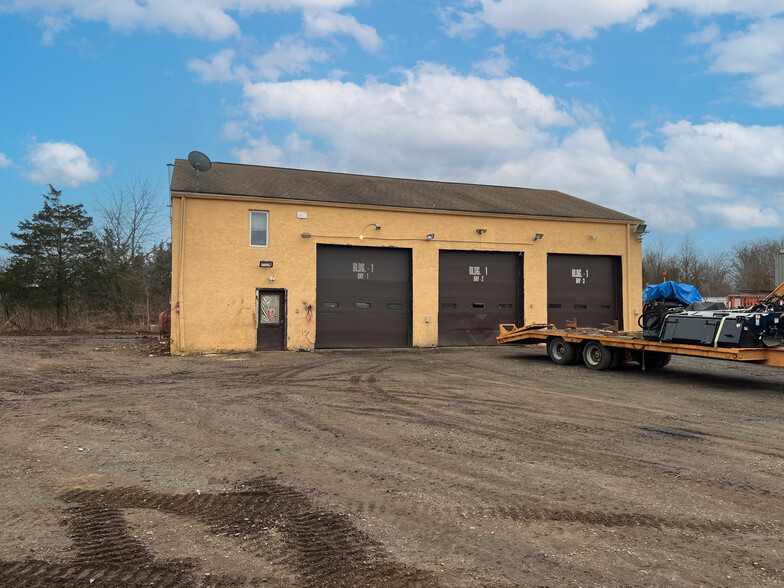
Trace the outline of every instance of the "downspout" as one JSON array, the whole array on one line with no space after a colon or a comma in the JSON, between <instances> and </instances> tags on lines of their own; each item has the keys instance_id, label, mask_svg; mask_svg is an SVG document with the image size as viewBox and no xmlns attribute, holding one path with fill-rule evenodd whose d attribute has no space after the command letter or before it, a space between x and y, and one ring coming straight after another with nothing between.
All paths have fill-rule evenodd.
<instances>
[{"instance_id":1,"label":"downspout","mask_svg":"<svg viewBox=\"0 0 784 588\"><path fill-rule=\"evenodd\" d=\"M184 234L185 227L184 223L185 219L185 194L180 194L181 202L181 211L179 233L179 256L177 277L178 275L177 294L178 298L176 307L177 311L179 350L183 354L184 344L184 324L182 318L182 305L183 293L182 282L183 262L184 256L183 252Z\"/></svg>"},{"instance_id":2,"label":"downspout","mask_svg":"<svg viewBox=\"0 0 784 588\"><path fill-rule=\"evenodd\" d=\"M626 270L623 277L625 284L624 291L625 289L625 295L624 314L629 313L626 317L631 318L630 280L630 234L632 234L631 225L627 225L627 230L625 239L626 241L626 259L625 268ZM632 321L628 321L624 318L624 330L628 330L630 325L636 324Z\"/></svg>"}]
</instances>

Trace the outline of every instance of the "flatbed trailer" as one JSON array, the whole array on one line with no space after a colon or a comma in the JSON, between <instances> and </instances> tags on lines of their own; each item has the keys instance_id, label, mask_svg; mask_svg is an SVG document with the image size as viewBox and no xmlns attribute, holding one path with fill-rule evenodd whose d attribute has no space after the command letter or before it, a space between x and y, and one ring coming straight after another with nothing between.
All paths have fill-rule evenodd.
<instances>
[{"instance_id":1,"label":"flatbed trailer","mask_svg":"<svg viewBox=\"0 0 784 588\"><path fill-rule=\"evenodd\" d=\"M553 362L562 365L576 363L582 360L589 369L602 370L614 367L625 361L637 361L645 370L667 366L672 355L680 355L752 363L759 365L784 367L784 346L743 348L698 345L656 341L643 339L641 331L623 332L587 328L557 329L553 324L534 324L521 327L511 324L500 324L497 344L522 344L527 345L546 344L548 355Z\"/></svg>"}]
</instances>

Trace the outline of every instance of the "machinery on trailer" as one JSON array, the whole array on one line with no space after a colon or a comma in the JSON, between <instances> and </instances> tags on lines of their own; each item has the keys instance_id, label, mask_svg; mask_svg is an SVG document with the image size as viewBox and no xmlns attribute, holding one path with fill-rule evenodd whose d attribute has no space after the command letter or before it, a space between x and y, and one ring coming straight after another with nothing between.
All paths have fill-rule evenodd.
<instances>
[{"instance_id":1,"label":"machinery on trailer","mask_svg":"<svg viewBox=\"0 0 784 588\"><path fill-rule=\"evenodd\" d=\"M702 302L698 292L691 286L669 282L647 287L643 294L644 307L639 322L646 340L703 345L710 345L714 347L776 347L784 345L784 282L764 299L748 309L726 309L724 304Z\"/></svg>"},{"instance_id":2,"label":"machinery on trailer","mask_svg":"<svg viewBox=\"0 0 784 588\"><path fill-rule=\"evenodd\" d=\"M750 309L730 310L719 308L704 308L696 300L688 304L679 297L654 298L647 301L639 322L643 331L626 332L575 327L558 329L548 324L537 324L520 327L508 324L501 324L498 344L546 344L549 358L556 364L571 364L582 360L589 369L605 370L625 361L637 361L645 369L661 368L668 364L672 355L681 355L746 362L774 366L784 366L784 282L765 299Z\"/></svg>"}]
</instances>

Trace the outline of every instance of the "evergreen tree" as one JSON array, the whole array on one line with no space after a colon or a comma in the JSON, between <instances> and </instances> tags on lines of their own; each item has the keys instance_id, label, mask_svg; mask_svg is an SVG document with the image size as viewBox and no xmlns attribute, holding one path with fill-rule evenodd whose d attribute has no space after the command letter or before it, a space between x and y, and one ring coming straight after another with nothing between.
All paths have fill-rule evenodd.
<instances>
[{"instance_id":1,"label":"evergreen tree","mask_svg":"<svg viewBox=\"0 0 784 588\"><path fill-rule=\"evenodd\" d=\"M24 220L18 226L20 231L10 233L18 243L2 245L12 254L2 281L2 291L17 303L43 307L51 307L56 310L57 326L61 329L67 321L70 306L78 299L89 300L96 290L100 273L100 258L99 243L92 229L92 219L85 211L81 204L76 205L62 204L61 193L50 184L50 192L44 195L44 207L29 220Z\"/></svg>"}]
</instances>

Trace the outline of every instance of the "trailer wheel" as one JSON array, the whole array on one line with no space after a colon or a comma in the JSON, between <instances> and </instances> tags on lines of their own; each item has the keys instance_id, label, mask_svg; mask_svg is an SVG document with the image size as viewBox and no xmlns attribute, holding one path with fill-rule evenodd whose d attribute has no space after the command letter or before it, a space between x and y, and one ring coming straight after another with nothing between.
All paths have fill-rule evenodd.
<instances>
[{"instance_id":1,"label":"trailer wheel","mask_svg":"<svg viewBox=\"0 0 784 588\"><path fill-rule=\"evenodd\" d=\"M575 345L566 341L560 337L554 337L547 340L547 353L552 362L559 365L567 365L573 363L576 355Z\"/></svg>"},{"instance_id":2,"label":"trailer wheel","mask_svg":"<svg viewBox=\"0 0 784 588\"><path fill-rule=\"evenodd\" d=\"M612 366L614 353L612 349L606 347L597 341L589 341L584 345L582 356L586 367L593 370L605 370Z\"/></svg>"},{"instance_id":3,"label":"trailer wheel","mask_svg":"<svg viewBox=\"0 0 784 588\"><path fill-rule=\"evenodd\" d=\"M669 364L671 359L671 354L669 353L653 351L634 351L634 359L643 366L644 369L657 369L662 368ZM643 352L644 354L644 362L643 359Z\"/></svg>"}]
</instances>

